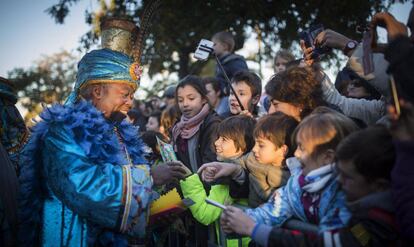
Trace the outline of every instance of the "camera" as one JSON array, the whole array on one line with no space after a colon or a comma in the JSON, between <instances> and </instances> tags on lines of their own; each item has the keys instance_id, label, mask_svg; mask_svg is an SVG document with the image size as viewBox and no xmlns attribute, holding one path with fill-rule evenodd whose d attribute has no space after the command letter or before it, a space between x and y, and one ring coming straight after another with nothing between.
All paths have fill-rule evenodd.
<instances>
[{"instance_id":1,"label":"camera","mask_svg":"<svg viewBox=\"0 0 414 247\"><path fill-rule=\"evenodd\" d=\"M322 48L323 47L318 47L314 45L314 40L316 39L317 35L323 31L324 31L324 28L322 24L318 24L320 25L315 25L310 27L309 29L304 31L300 33L300 38L305 41L305 45L308 49L310 47L314 48L312 56L317 57L330 51L330 48L326 47Z\"/></svg>"},{"instance_id":2,"label":"camera","mask_svg":"<svg viewBox=\"0 0 414 247\"><path fill-rule=\"evenodd\" d=\"M207 60L211 52L212 53L214 50L214 42L211 41L206 39L202 39L199 44L194 54L194 58L198 60Z\"/></svg>"}]
</instances>

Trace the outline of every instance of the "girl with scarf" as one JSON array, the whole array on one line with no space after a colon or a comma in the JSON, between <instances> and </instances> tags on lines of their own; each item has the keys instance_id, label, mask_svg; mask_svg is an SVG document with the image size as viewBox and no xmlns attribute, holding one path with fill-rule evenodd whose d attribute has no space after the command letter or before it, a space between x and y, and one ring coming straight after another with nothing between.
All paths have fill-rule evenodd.
<instances>
[{"instance_id":1,"label":"girl with scarf","mask_svg":"<svg viewBox=\"0 0 414 247\"><path fill-rule=\"evenodd\" d=\"M196 76L187 76L177 85L176 92L176 102L181 113L181 118L174 126L172 130L173 143L175 151L179 160L183 162L191 171L196 172L201 165L208 162L216 161L216 156L213 143L217 138L215 139L217 127L220 122L220 118L211 107L208 102L207 92L200 78Z\"/></svg>"},{"instance_id":2,"label":"girl with scarf","mask_svg":"<svg viewBox=\"0 0 414 247\"><path fill-rule=\"evenodd\" d=\"M340 189L336 179L335 168L335 148L343 138L356 129L355 124L349 119L334 113L314 113L303 120L296 129L294 135L297 146L295 157L287 160L287 164L292 174L285 187L278 189L267 203L255 209L248 209L244 212L239 209L229 206L222 215L221 224L226 232L234 232L257 239L261 235L270 231L272 226L281 226L288 220L292 218L318 226L319 232L338 229L345 226L350 218L350 214L345 205L345 195Z\"/></svg>"},{"instance_id":3,"label":"girl with scarf","mask_svg":"<svg viewBox=\"0 0 414 247\"><path fill-rule=\"evenodd\" d=\"M220 119L208 102L207 93L204 85L199 77L190 75L184 78L176 87L176 103L181 114L181 119L172 127L172 140L177 157L186 166L193 172L196 173L199 167L205 163L216 161L216 154L214 148L214 141L217 139L216 134L217 128L220 122ZM188 217L184 217L185 225L188 235L180 235L178 241L180 246L207 246L208 242L208 227L197 222L190 214ZM210 188L206 186L208 192Z\"/></svg>"}]
</instances>

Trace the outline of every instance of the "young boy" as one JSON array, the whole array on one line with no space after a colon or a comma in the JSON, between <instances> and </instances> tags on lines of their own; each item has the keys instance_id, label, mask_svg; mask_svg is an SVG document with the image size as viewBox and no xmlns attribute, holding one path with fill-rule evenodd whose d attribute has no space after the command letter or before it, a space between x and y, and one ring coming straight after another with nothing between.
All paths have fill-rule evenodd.
<instances>
[{"instance_id":1,"label":"young boy","mask_svg":"<svg viewBox=\"0 0 414 247\"><path fill-rule=\"evenodd\" d=\"M296 120L282 113L278 113L262 117L257 123L253 133L255 140L255 145L252 152L234 161L233 164L229 163L212 163L205 165L199 170L203 170L203 177L206 181L215 181L222 176L220 171L223 168L228 170L227 174L231 174L230 187L230 195L235 198L244 198L248 197L248 205L253 208L258 206L267 201L272 192L285 184L288 179L290 174L284 163L285 158L293 155L294 148L291 144L290 137L298 123ZM210 168L215 170L212 177L205 173L209 173Z\"/></svg>"},{"instance_id":2,"label":"young boy","mask_svg":"<svg viewBox=\"0 0 414 247\"><path fill-rule=\"evenodd\" d=\"M214 43L214 51L223 67L229 79L231 80L235 73L241 70L248 70L248 68L245 59L241 56L233 53L235 45L235 41L233 35L229 32L222 31L217 33L213 35L212 40ZM217 63L215 75L220 82L220 85L223 95L228 95L230 91L228 84L226 81L224 73Z\"/></svg>"},{"instance_id":3,"label":"young boy","mask_svg":"<svg viewBox=\"0 0 414 247\"><path fill-rule=\"evenodd\" d=\"M219 124L217 132L218 137L214 143L218 161L219 160L226 161L231 161L238 158L252 149L254 142L252 135L255 122L255 120L250 117L244 115L229 117ZM180 181L180 186L182 193L185 198L190 198L196 203L189 208L194 218L203 225L210 225L218 220L222 210L205 202L206 198L216 201L223 204L234 202L234 199L230 197L228 185L212 185L210 190L206 190L206 187L201 181L198 174L195 174L188 177L184 180ZM220 235L219 227L215 231L210 231L217 233L216 240L210 236L210 241L213 240L219 244L223 244L223 235ZM227 246L237 246L237 240L227 240ZM245 240L245 246L247 246L247 241Z\"/></svg>"},{"instance_id":4,"label":"young boy","mask_svg":"<svg viewBox=\"0 0 414 247\"><path fill-rule=\"evenodd\" d=\"M266 202L274 191L285 184L290 177L290 173L285 164L285 159L292 156L295 149L290 140L292 134L298 123L296 120L282 113L278 113L262 117L258 122L253 133L255 140L255 146L250 154L236 161L239 164L243 167L248 176L242 185L235 183L230 183L230 194L236 198L243 195L248 191L248 202L250 207L254 208Z\"/></svg>"},{"instance_id":5,"label":"young boy","mask_svg":"<svg viewBox=\"0 0 414 247\"><path fill-rule=\"evenodd\" d=\"M223 97L222 92L220 86L220 82L217 78L213 77L207 77L202 79L207 91L207 96L211 105L219 116L220 116L225 113L229 112L228 98L227 96Z\"/></svg>"},{"instance_id":6,"label":"young boy","mask_svg":"<svg viewBox=\"0 0 414 247\"><path fill-rule=\"evenodd\" d=\"M242 105L244 109L244 112L242 112L241 108L235 96L231 90L229 100L230 113L229 111L228 115L236 115L241 113L249 115L257 118L258 112L257 105L259 102L262 90L262 86L261 79L255 73L247 71L238 71L233 77L231 84L240 100Z\"/></svg>"},{"instance_id":7,"label":"young boy","mask_svg":"<svg viewBox=\"0 0 414 247\"><path fill-rule=\"evenodd\" d=\"M346 227L333 231L326 231L318 236L311 234L301 233L297 231L293 232L288 230L258 224L253 231L252 238L259 244L265 246L314 246L403 246L395 219L390 188L391 182L391 171L394 165L396 157L391 135L384 127L373 126L350 135L339 144L336 151L336 156L338 160L337 167L339 175L339 181L346 196L348 206L353 215ZM382 145L372 145L378 143Z\"/></svg>"}]
</instances>

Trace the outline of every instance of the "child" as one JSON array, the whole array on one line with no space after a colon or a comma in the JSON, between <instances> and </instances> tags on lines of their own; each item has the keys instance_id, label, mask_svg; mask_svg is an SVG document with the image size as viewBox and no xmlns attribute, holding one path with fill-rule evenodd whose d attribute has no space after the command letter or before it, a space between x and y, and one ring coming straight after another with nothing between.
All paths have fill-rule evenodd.
<instances>
[{"instance_id":1,"label":"child","mask_svg":"<svg viewBox=\"0 0 414 247\"><path fill-rule=\"evenodd\" d=\"M225 119L218 127L217 135L218 137L215 142L215 147L218 160L230 161L238 158L252 149L254 142L252 135L255 122L254 119L247 116L241 115L239 116L235 116ZM204 199L208 198L223 204L235 201L229 196L229 189L228 185L213 185L209 191L206 191L205 187L201 181L198 174L195 174L180 181L181 190L185 198L191 198L195 203L190 209L193 216L197 221L205 225L209 225L215 222L219 217L222 210L206 203ZM219 233L219 228L212 232L216 232L217 237L216 242L222 244L222 237ZM227 240L227 246L237 246L237 240Z\"/></svg>"},{"instance_id":2,"label":"child","mask_svg":"<svg viewBox=\"0 0 414 247\"><path fill-rule=\"evenodd\" d=\"M147 130L141 134L141 137L144 143L148 146L149 150L148 150L146 158L148 162L149 162L151 166L156 165L158 165L161 161L162 163L162 159L159 146L157 142L157 138L161 140L162 141L166 142L165 138L161 133L154 131L149 131Z\"/></svg>"},{"instance_id":3,"label":"child","mask_svg":"<svg viewBox=\"0 0 414 247\"><path fill-rule=\"evenodd\" d=\"M217 160L213 144L220 119L209 104L205 87L199 77L190 75L186 77L177 85L176 92L176 102L181 114L180 120L173 126L172 133L172 141L178 160L182 161L191 171L196 172L199 167L204 163ZM208 228L192 220L193 219L188 217L184 219L189 234L184 236L179 236L180 245L201 246L207 246L208 236ZM182 240L186 243L181 243Z\"/></svg>"},{"instance_id":4,"label":"child","mask_svg":"<svg viewBox=\"0 0 414 247\"><path fill-rule=\"evenodd\" d=\"M152 131L159 132L160 130L160 124L161 112L157 111L150 113L150 115L148 121L146 125L146 130L148 131Z\"/></svg>"},{"instance_id":5,"label":"child","mask_svg":"<svg viewBox=\"0 0 414 247\"><path fill-rule=\"evenodd\" d=\"M223 96L220 86L220 82L217 78L211 77L207 77L202 79L208 93L207 95L209 99L210 103L214 108L217 114L221 116L223 114L229 112L228 97L229 96Z\"/></svg>"},{"instance_id":6,"label":"child","mask_svg":"<svg viewBox=\"0 0 414 247\"><path fill-rule=\"evenodd\" d=\"M384 127L373 126L350 135L341 142L337 148L336 153L338 161L337 169L339 174L339 181L345 194L352 216L347 227L333 232L329 231L325 232L317 238L308 234L288 231L283 229L261 226L256 232L260 230L263 234L256 234L255 241L264 246L294 246L298 245L305 246L403 246L396 224L390 189L391 181L391 171L394 166L396 155L392 142L392 137ZM380 142L382 145L372 145Z\"/></svg>"},{"instance_id":7,"label":"child","mask_svg":"<svg viewBox=\"0 0 414 247\"><path fill-rule=\"evenodd\" d=\"M179 114L179 110L178 110L176 105L168 105L162 112L160 122L160 131L168 141L171 139L171 134L172 128L173 126L180 117Z\"/></svg>"},{"instance_id":8,"label":"child","mask_svg":"<svg viewBox=\"0 0 414 247\"><path fill-rule=\"evenodd\" d=\"M176 92L176 102L181 113L181 118L174 126L172 130L172 139L178 159L184 163L188 168L194 172L204 163L210 162L216 160L216 155L213 146L213 141L215 140L216 130L219 123L220 119L208 103L207 94L206 90L199 77L190 75L186 77L177 85Z\"/></svg>"},{"instance_id":9,"label":"child","mask_svg":"<svg viewBox=\"0 0 414 247\"><path fill-rule=\"evenodd\" d=\"M232 86L241 102L245 111L245 114L253 116L257 116L258 112L257 105L260 99L262 88L261 79L255 73L247 71L238 71L234 76L232 80ZM230 113L227 115L236 115L242 112L241 108L237 100L232 91L230 93L229 99Z\"/></svg>"},{"instance_id":10,"label":"child","mask_svg":"<svg viewBox=\"0 0 414 247\"><path fill-rule=\"evenodd\" d=\"M214 43L214 52L218 57L227 75L230 80L232 79L235 73L241 70L248 70L248 68L245 59L241 56L233 53L235 45L235 41L233 35L229 32L222 31L217 33L213 35L212 40ZM221 91L223 95L228 95L230 91L228 84L226 81L224 73L217 63L216 69L215 76L220 82Z\"/></svg>"},{"instance_id":11,"label":"child","mask_svg":"<svg viewBox=\"0 0 414 247\"><path fill-rule=\"evenodd\" d=\"M284 164L285 158L292 156L295 148L291 145L290 138L297 124L296 120L282 113L278 113L262 117L258 122L253 133L255 140L255 145L252 152L233 162L235 164L227 163L220 164L214 163L204 165L200 170L203 170L203 179L209 182L214 181L223 176L220 173L221 167L225 167L230 170L226 175L231 174L232 179L230 183L230 195L235 198L243 198L248 197L248 203L250 207L256 207L267 201L272 192L285 184L290 175ZM213 173L213 177L209 176L209 173ZM212 167L216 169L211 172Z\"/></svg>"},{"instance_id":12,"label":"child","mask_svg":"<svg viewBox=\"0 0 414 247\"><path fill-rule=\"evenodd\" d=\"M274 61L274 68L275 74L277 74L286 70L286 65L291 62L295 60L295 58L289 51L281 49L276 54Z\"/></svg>"},{"instance_id":13,"label":"child","mask_svg":"<svg viewBox=\"0 0 414 247\"><path fill-rule=\"evenodd\" d=\"M291 158L287 162L292 175L285 187L278 189L268 202L255 209L248 209L244 212L236 208L230 206L223 213L221 222L226 231L235 231L240 234L255 236L256 232L263 232L258 228L262 225L281 226L289 219L294 218L319 226L319 232L339 229L345 226L351 216L345 205L345 194L340 190L334 173L335 157L335 149L342 139L357 128L352 120L339 117L331 113L322 113L320 114L312 114L303 120L298 126L294 134L297 146L295 153L296 158ZM244 229L239 229L242 222Z\"/></svg>"}]
</instances>

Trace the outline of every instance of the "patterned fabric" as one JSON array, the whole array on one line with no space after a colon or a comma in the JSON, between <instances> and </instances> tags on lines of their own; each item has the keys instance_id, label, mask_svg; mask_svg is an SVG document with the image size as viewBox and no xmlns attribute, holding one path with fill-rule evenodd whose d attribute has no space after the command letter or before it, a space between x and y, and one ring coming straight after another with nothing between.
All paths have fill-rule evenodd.
<instances>
[{"instance_id":1,"label":"patterned fabric","mask_svg":"<svg viewBox=\"0 0 414 247\"><path fill-rule=\"evenodd\" d=\"M21 147L24 143L26 139L28 134L24 121L15 105L17 98L12 87L6 83L7 80L3 78L0 78L0 140L3 146L6 150L17 172L18 172L18 168L17 164L18 160L18 152Z\"/></svg>"},{"instance_id":2,"label":"patterned fabric","mask_svg":"<svg viewBox=\"0 0 414 247\"><path fill-rule=\"evenodd\" d=\"M133 62L131 58L125 54L108 49L102 49L98 50L94 50L84 56L78 64L78 68L77 79L73 90L64 104L74 104L77 100L80 89L87 84L96 83L127 83L137 88L139 84L139 76L135 75L140 72L136 70L137 64Z\"/></svg>"},{"instance_id":3,"label":"patterned fabric","mask_svg":"<svg viewBox=\"0 0 414 247\"><path fill-rule=\"evenodd\" d=\"M268 202L255 209L247 209L246 213L256 221L257 223L275 226L281 226L287 220L293 217L305 222L309 222L304 210L301 199L304 192L299 183L299 177L302 173L299 161L295 158L291 158L286 161L292 175L285 187L278 189L273 195ZM320 192L320 198L318 212L319 231L321 232L340 228L345 226L351 216L345 205L346 202L344 193L339 188L339 186L335 179L331 179Z\"/></svg>"},{"instance_id":4,"label":"patterned fabric","mask_svg":"<svg viewBox=\"0 0 414 247\"><path fill-rule=\"evenodd\" d=\"M30 140L21 152L21 174L20 178L21 192L19 201L21 226L19 234L20 246L31 246L39 244L45 246L54 246L58 243L67 246L95 245L102 246L114 245L123 246L128 245L127 236L140 237L145 234L148 206L157 194L151 190L152 182L144 155L144 146L138 135L138 129L124 121L117 126L104 118L103 114L88 102L81 101L71 106L55 105L44 110L41 115L42 120L34 128ZM41 244L35 241L40 238Z\"/></svg>"}]
</instances>

